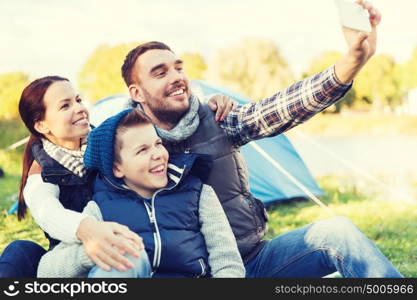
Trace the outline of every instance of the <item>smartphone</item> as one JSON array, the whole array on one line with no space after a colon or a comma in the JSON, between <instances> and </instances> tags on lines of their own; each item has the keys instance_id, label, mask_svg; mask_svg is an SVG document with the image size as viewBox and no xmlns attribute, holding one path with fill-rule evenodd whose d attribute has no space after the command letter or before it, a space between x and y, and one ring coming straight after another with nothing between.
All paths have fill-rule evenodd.
<instances>
[{"instance_id":1,"label":"smartphone","mask_svg":"<svg viewBox=\"0 0 417 300\"><path fill-rule=\"evenodd\" d=\"M358 4L348 0L335 0L338 8L340 19L342 26L352 29L362 31L369 33L372 29L369 19L369 15L368 11Z\"/></svg>"}]
</instances>

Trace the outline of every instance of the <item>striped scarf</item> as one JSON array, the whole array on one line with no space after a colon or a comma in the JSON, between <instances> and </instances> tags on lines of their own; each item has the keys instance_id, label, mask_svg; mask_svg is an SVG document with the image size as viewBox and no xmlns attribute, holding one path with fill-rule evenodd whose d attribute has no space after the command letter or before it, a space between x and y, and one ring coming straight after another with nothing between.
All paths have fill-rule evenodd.
<instances>
[{"instance_id":1,"label":"striped scarf","mask_svg":"<svg viewBox=\"0 0 417 300\"><path fill-rule=\"evenodd\" d=\"M87 144L85 139L82 141L80 150L69 150L52 143L46 139L42 139L43 147L45 151L48 155L59 163L64 167L72 172L76 175L82 178L86 175L87 169L83 162L83 157Z\"/></svg>"}]
</instances>

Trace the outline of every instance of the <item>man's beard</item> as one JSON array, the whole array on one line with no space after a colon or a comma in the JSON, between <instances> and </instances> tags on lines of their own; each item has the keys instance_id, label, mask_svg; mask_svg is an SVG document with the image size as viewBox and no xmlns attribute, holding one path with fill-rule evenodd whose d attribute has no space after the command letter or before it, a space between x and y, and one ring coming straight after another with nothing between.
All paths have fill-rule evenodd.
<instances>
[{"instance_id":1,"label":"man's beard","mask_svg":"<svg viewBox=\"0 0 417 300\"><path fill-rule=\"evenodd\" d=\"M169 107L164 101L157 98L151 96L146 89L142 87L148 106L152 113L158 120L159 122L173 125L177 125L184 115L188 112L190 105L185 108L174 109ZM187 96L188 94L188 88L187 90Z\"/></svg>"}]
</instances>

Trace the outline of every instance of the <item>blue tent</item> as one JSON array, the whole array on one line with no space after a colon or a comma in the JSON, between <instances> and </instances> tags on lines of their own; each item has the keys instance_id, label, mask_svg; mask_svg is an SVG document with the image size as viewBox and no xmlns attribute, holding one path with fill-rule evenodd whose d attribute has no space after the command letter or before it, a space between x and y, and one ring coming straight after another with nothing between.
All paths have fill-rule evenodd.
<instances>
[{"instance_id":1,"label":"blue tent","mask_svg":"<svg viewBox=\"0 0 417 300\"><path fill-rule=\"evenodd\" d=\"M277 201L297 197L307 197L305 193L292 182L253 147L249 144L240 149L247 163L249 171L249 181L252 194L267 205ZM269 159L277 162L281 165L294 177L312 193L317 196L322 195L322 191L319 187L295 149L285 135L282 134L278 136L257 141L256 144L266 152ZM116 95L101 100L95 103L90 109L90 115L91 123L96 126L107 118L124 109L129 107L129 98L125 95ZM208 96L218 93L226 95L232 98L241 104L245 104L250 102L249 100L236 93L225 88L216 86L199 80L192 80L191 85L193 92L200 96Z\"/></svg>"}]
</instances>

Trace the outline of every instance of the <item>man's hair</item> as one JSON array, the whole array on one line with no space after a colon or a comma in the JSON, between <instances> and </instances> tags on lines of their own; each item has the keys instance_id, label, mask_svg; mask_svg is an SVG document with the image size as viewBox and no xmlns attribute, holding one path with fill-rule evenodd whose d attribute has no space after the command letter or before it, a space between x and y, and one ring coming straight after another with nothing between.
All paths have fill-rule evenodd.
<instances>
[{"instance_id":1,"label":"man's hair","mask_svg":"<svg viewBox=\"0 0 417 300\"><path fill-rule=\"evenodd\" d=\"M151 41L140 45L130 51L127 55L121 68L122 76L125 82L128 87L133 83L134 83L134 79L132 77L135 64L139 56L148 51L148 50L152 50L156 49L172 51L167 45L161 42Z\"/></svg>"},{"instance_id":2,"label":"man's hair","mask_svg":"<svg viewBox=\"0 0 417 300\"><path fill-rule=\"evenodd\" d=\"M134 109L121 119L118 125L115 135L114 152L114 156L113 163L121 163L121 159L120 152L123 146L122 138L121 140L120 136L130 128L134 127L138 125L143 125L152 124L151 120L148 117L145 113L137 109Z\"/></svg>"}]
</instances>

